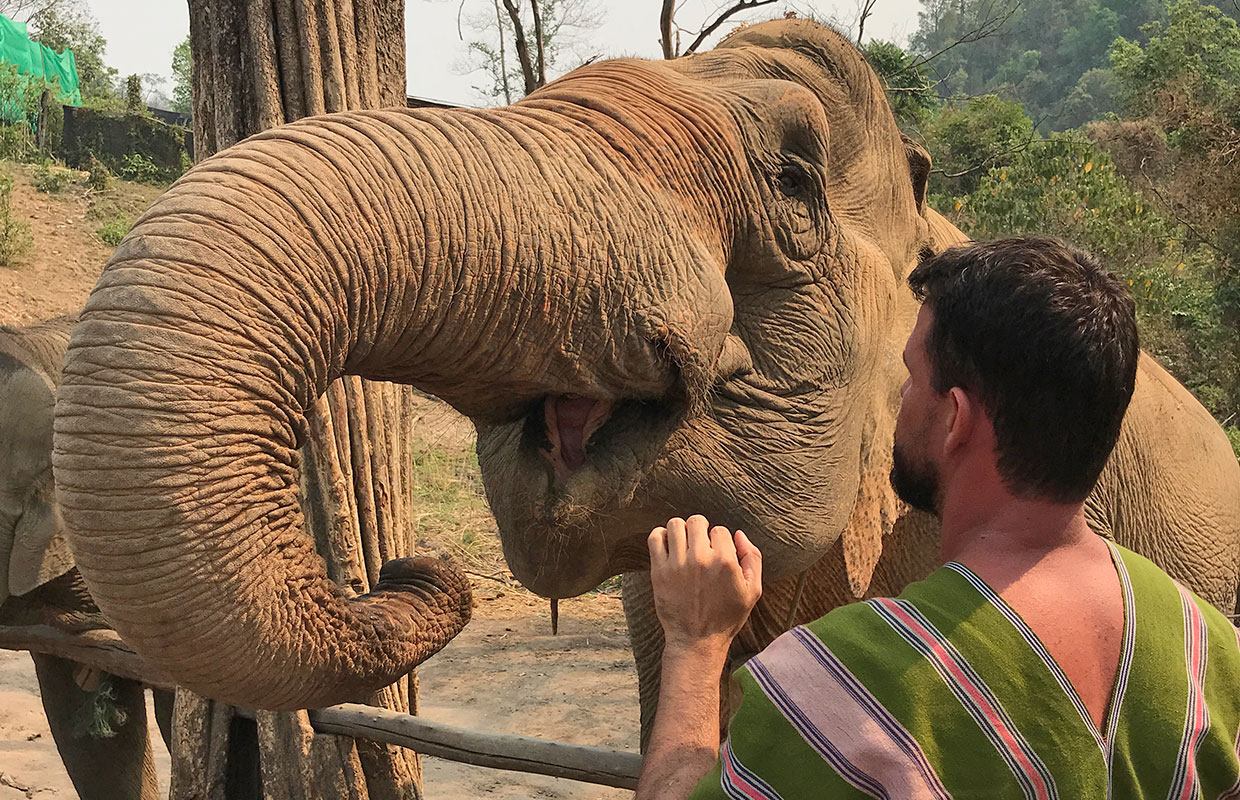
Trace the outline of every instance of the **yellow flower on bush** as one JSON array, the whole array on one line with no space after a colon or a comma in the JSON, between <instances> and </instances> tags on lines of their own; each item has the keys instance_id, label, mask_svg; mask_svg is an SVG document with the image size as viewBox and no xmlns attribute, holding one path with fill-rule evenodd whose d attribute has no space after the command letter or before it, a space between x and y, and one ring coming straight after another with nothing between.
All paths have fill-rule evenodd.
<instances>
[{"instance_id":1,"label":"yellow flower on bush","mask_svg":"<svg viewBox=\"0 0 1240 800\"><path fill-rule=\"evenodd\" d=\"M1092 170L1093 166L1092 161L1091 162L1087 162L1084 167L1084 172L1088 173Z\"/></svg>"}]
</instances>

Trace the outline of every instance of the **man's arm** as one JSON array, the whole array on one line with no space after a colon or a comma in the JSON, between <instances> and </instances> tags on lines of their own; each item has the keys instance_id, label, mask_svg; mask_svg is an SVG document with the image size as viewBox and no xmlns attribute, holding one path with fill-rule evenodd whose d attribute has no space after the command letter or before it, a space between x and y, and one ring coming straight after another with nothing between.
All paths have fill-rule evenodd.
<instances>
[{"instance_id":1,"label":"man's arm","mask_svg":"<svg viewBox=\"0 0 1240 800\"><path fill-rule=\"evenodd\" d=\"M710 528L706 518L696 515L688 520L672 519L666 528L657 528L650 534L651 574L655 605L665 636L659 706L634 800L683 800L714 764L719 746L719 679L725 665L729 646L761 594L761 554L740 530L734 535L724 527Z\"/></svg>"}]
</instances>

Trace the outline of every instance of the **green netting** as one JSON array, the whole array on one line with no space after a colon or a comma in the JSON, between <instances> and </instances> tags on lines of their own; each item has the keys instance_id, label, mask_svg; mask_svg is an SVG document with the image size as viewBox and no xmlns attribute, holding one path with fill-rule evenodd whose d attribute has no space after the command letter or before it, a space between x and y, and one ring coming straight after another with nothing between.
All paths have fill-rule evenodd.
<instances>
[{"instance_id":1,"label":"green netting","mask_svg":"<svg viewBox=\"0 0 1240 800\"><path fill-rule=\"evenodd\" d=\"M82 100L74 53L68 48L61 54L55 53L52 49L29 39L26 24L15 22L0 14L0 61L15 65L21 75L27 80L52 83L59 82L60 94L59 101L65 105L82 106ZM0 109L0 115L10 118L12 109Z\"/></svg>"}]
</instances>

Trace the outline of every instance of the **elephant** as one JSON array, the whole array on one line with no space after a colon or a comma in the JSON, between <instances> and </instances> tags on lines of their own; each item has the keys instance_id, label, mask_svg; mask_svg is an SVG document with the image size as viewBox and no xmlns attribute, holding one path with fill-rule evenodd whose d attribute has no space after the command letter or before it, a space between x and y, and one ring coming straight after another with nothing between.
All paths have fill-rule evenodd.
<instances>
[{"instance_id":1,"label":"elephant","mask_svg":"<svg viewBox=\"0 0 1240 800\"><path fill-rule=\"evenodd\" d=\"M900 134L875 73L849 41L812 21L791 19L746 26L709 51L662 63L618 58L585 65L506 108L385 110L312 117L255 136L193 167L140 218L107 265L72 336L55 413L56 492L79 568L103 612L135 650L195 692L241 705L280 708L337 703L390 681L442 646L466 621L454 572L426 565L391 567L371 595L348 600L324 576L297 505L297 448L306 437L305 414L330 380L346 374L410 384L445 401L475 422L480 469L510 569L527 588L552 599L578 595L622 573L647 722L657 688L661 634L649 597L645 535L671 516L695 512L748 533L765 554L766 593L732 650L739 659L791 625L874 591L891 591L928 570L937 556L935 521L902 508L887 483L904 344L918 307L903 279L919 260L965 237L926 204L930 156ZM1240 555L1240 470L1217 424L1154 360L1143 356L1136 396L1120 445L1089 508L1099 531L1150 555L1175 576L1221 606L1234 604Z\"/></svg>"},{"instance_id":2,"label":"elephant","mask_svg":"<svg viewBox=\"0 0 1240 800\"><path fill-rule=\"evenodd\" d=\"M54 394L75 316L64 316L23 327L0 326L0 445L5 457L0 462L0 625L44 624L70 631L107 627L78 574L55 513L51 461ZM31 652L47 721L69 776L82 800L156 800L160 797L148 731L144 687L138 682L99 673L74 661ZM154 689L156 716L166 743L170 740L172 693ZM104 723L109 730L91 731L87 723L103 690Z\"/></svg>"}]
</instances>

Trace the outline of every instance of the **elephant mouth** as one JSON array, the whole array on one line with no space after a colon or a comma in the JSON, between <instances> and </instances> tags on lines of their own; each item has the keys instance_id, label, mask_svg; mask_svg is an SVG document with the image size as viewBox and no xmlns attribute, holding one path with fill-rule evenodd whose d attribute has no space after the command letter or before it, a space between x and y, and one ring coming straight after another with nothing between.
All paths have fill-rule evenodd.
<instances>
[{"instance_id":1,"label":"elephant mouth","mask_svg":"<svg viewBox=\"0 0 1240 800\"><path fill-rule=\"evenodd\" d=\"M537 452L548 466L554 487L563 490L580 473L590 468L599 473L608 472L636 457L639 462L649 462L659 447L660 443L682 417L689 404L674 393L662 398L628 398L613 400L572 395L547 395L528 412L523 433L524 445ZM629 470L637 464L626 463Z\"/></svg>"},{"instance_id":2,"label":"elephant mouth","mask_svg":"<svg viewBox=\"0 0 1240 800\"><path fill-rule=\"evenodd\" d=\"M612 401L567 395L549 395L543 401L544 421L548 447L542 451L554 470L557 483L562 483L587 463L586 447L591 439L610 418L615 405Z\"/></svg>"}]
</instances>

